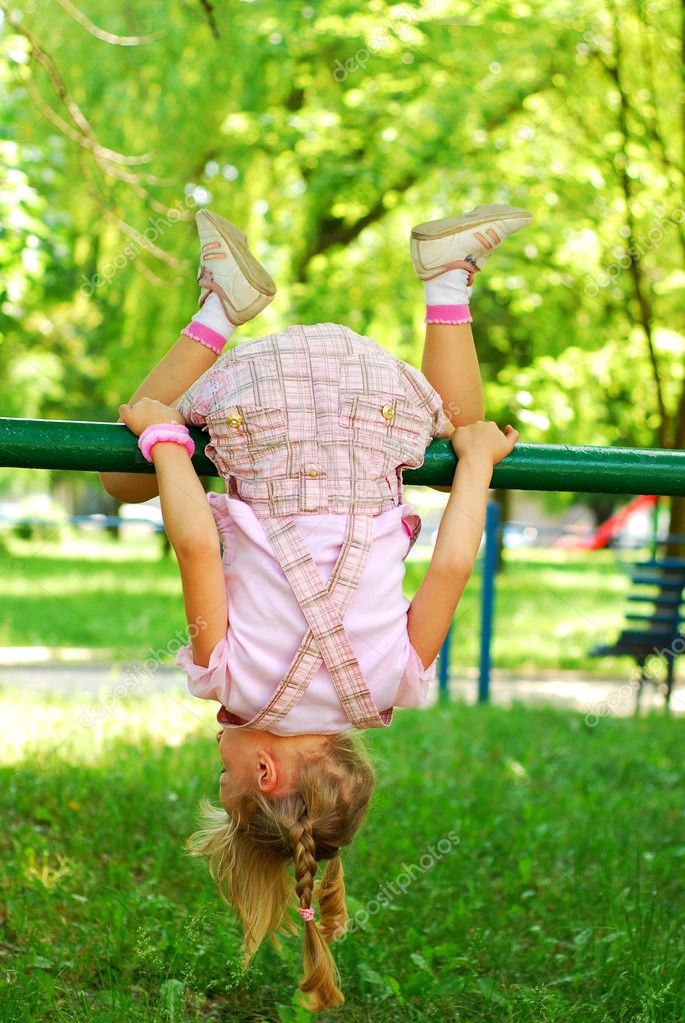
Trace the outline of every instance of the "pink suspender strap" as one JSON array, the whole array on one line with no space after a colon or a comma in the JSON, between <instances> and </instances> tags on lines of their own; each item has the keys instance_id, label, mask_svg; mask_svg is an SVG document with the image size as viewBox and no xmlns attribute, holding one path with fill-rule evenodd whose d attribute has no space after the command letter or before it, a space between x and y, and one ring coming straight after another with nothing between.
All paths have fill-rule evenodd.
<instances>
[{"instance_id":1,"label":"pink suspender strap","mask_svg":"<svg viewBox=\"0 0 685 1023\"><path fill-rule=\"evenodd\" d=\"M329 672L338 697L349 720L355 728L385 727L392 719L392 707L379 713L346 633L342 618L354 595L371 545L373 526L372 516L361 514L349 514L346 535L328 584L324 583L292 517L268 517L261 520L277 558L293 590L309 626L287 672L268 704L245 727L265 729L282 719L303 697L310 682L323 660Z\"/></svg>"}]
</instances>

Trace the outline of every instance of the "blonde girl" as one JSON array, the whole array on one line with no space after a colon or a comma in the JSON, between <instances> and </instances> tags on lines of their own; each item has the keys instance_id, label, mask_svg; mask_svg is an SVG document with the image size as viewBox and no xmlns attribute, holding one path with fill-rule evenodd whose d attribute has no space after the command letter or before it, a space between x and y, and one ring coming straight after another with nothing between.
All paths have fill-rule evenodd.
<instances>
[{"instance_id":1,"label":"blonde girl","mask_svg":"<svg viewBox=\"0 0 685 1023\"><path fill-rule=\"evenodd\" d=\"M174 346L118 411L156 474L101 474L106 491L125 501L143 501L159 493L166 531L178 559L190 640L177 656L195 696L219 702L220 808L205 807L205 826L189 841L193 853L206 855L220 891L242 921L247 962L267 935L295 929L294 909L304 924L304 975L300 986L309 1007L318 1010L344 1001L329 944L345 932L347 919L340 849L352 841L369 807L375 777L359 738L364 729L390 725L394 707L421 706L435 675L436 658L477 556L493 465L511 452L517 431L484 421L480 374L470 325L469 286L499 243L532 220L526 211L506 206L480 206L460 216L418 225L410 234L413 265L425 286L427 330L421 372L341 324L299 325L222 350L234 331L270 303L276 288L237 227L207 209L196 214L201 246L199 309ZM428 570L412 602L403 597L404 560L420 531L420 519L403 499L402 471L422 464L427 445L435 437L448 437L459 459ZM206 451L226 481L226 494L205 493L190 459L194 448L186 423L208 431Z\"/></svg>"}]
</instances>

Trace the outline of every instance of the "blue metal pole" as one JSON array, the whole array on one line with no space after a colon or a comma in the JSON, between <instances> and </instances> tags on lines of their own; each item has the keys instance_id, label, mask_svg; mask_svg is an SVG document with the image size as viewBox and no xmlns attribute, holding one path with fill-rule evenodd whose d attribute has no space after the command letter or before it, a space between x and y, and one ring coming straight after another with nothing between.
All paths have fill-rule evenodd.
<instances>
[{"instance_id":1,"label":"blue metal pole","mask_svg":"<svg viewBox=\"0 0 685 1023\"><path fill-rule=\"evenodd\" d=\"M440 702L446 702L449 698L449 666L450 646L453 624L451 623L440 650L438 665L438 697Z\"/></svg>"},{"instance_id":2,"label":"blue metal pole","mask_svg":"<svg viewBox=\"0 0 685 1023\"><path fill-rule=\"evenodd\" d=\"M491 644L493 628L496 565L497 557L497 539L500 516L500 507L496 501L489 501L487 505L485 527L485 546L482 567L481 615L480 669L478 691L478 703L486 703L489 697L491 658Z\"/></svg>"}]
</instances>

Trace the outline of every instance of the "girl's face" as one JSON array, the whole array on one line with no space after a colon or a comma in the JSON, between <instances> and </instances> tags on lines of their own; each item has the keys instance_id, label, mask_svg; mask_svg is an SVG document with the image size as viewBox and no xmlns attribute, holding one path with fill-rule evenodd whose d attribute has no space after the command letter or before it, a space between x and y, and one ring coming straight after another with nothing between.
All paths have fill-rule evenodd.
<instances>
[{"instance_id":1,"label":"girl's face","mask_svg":"<svg viewBox=\"0 0 685 1023\"><path fill-rule=\"evenodd\" d=\"M220 776L220 792L222 805L229 812L236 808L240 796L261 791L264 795L277 798L284 797L297 791L298 780L303 758L318 758L325 755L328 748L330 736L314 733L289 736L282 736L259 730L224 728L216 735L224 768Z\"/></svg>"},{"instance_id":2,"label":"girl's face","mask_svg":"<svg viewBox=\"0 0 685 1023\"><path fill-rule=\"evenodd\" d=\"M234 809L239 795L247 791L254 791L257 779L254 734L248 731L237 729L221 729L216 736L224 767L220 775L220 796L222 804L227 810Z\"/></svg>"}]
</instances>

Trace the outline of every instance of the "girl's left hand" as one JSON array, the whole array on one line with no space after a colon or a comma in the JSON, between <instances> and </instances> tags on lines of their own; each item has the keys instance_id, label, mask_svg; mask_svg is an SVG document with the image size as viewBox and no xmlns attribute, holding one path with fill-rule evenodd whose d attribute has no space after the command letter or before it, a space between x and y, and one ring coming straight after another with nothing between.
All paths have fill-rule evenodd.
<instances>
[{"instance_id":1,"label":"girl's left hand","mask_svg":"<svg viewBox=\"0 0 685 1023\"><path fill-rule=\"evenodd\" d=\"M148 398L143 398L132 404L126 403L119 405L119 415L121 420L137 437L150 425L162 423L176 423L185 424L184 420L177 410L156 400Z\"/></svg>"}]
</instances>

